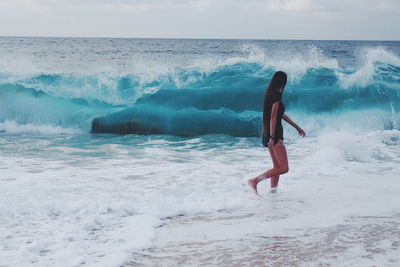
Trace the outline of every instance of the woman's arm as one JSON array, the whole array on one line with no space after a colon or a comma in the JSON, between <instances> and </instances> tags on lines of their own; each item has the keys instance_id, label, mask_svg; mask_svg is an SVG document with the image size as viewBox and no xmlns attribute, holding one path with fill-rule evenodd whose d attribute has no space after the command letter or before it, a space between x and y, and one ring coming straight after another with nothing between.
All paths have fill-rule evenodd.
<instances>
[{"instance_id":1,"label":"woman's arm","mask_svg":"<svg viewBox=\"0 0 400 267\"><path fill-rule=\"evenodd\" d=\"M273 103L271 111L270 124L270 134L271 136L275 136L276 123L277 115L279 104L279 102L274 102L276 103ZM274 138L272 137L269 139L268 146L270 146L274 145Z\"/></svg>"},{"instance_id":2,"label":"woman's arm","mask_svg":"<svg viewBox=\"0 0 400 267\"><path fill-rule=\"evenodd\" d=\"M299 135L304 136L302 137L306 136L306 135L303 129L302 129L293 121L285 114L284 113L282 118L293 127L298 131Z\"/></svg>"}]
</instances>

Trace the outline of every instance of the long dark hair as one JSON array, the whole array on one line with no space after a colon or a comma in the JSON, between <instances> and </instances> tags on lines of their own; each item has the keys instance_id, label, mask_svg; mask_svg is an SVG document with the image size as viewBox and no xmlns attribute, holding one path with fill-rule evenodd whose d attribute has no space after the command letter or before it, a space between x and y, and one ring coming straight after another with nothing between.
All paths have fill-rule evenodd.
<instances>
[{"instance_id":1,"label":"long dark hair","mask_svg":"<svg viewBox=\"0 0 400 267\"><path fill-rule=\"evenodd\" d=\"M281 88L282 88L282 92L287 82L287 76L285 72L281 71L276 71L278 72L275 72L268 86L265 91L264 95L263 112L263 126L267 126L266 124L270 118L270 114L272 105L272 101L270 101L271 97Z\"/></svg>"}]
</instances>

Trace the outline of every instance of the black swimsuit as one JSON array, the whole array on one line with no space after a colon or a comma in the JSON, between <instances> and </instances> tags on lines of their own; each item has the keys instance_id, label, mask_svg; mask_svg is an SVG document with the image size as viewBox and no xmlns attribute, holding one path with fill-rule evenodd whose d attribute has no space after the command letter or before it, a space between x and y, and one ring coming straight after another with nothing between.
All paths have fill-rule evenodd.
<instances>
[{"instance_id":1,"label":"black swimsuit","mask_svg":"<svg viewBox=\"0 0 400 267\"><path fill-rule=\"evenodd\" d=\"M285 108L281 100L282 95L281 92L276 91L272 96L267 102L267 108L264 113L263 116L265 116L266 122L266 133L264 133L263 140L263 145L266 146L268 142L271 135L270 134L270 122L272 106L275 102L279 102L279 105L277 113L276 124L274 138L274 144L278 143L278 139L283 141L283 131L282 122L283 115L285 111Z\"/></svg>"}]
</instances>

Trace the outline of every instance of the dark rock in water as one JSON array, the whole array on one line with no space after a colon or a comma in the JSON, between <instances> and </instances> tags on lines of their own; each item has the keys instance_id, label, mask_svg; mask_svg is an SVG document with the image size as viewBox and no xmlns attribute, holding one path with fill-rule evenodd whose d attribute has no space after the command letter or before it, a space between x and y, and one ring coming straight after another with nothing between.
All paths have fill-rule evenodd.
<instances>
[{"instance_id":1,"label":"dark rock in water","mask_svg":"<svg viewBox=\"0 0 400 267\"><path fill-rule=\"evenodd\" d=\"M104 125L101 121L101 117L93 120L92 124L92 128L91 132L94 133L111 133L124 135L125 134L129 134L133 133L141 135L159 134L163 134L160 128L154 127L146 127L134 121L130 121L113 124Z\"/></svg>"},{"instance_id":2,"label":"dark rock in water","mask_svg":"<svg viewBox=\"0 0 400 267\"><path fill-rule=\"evenodd\" d=\"M240 118L237 113L227 109L211 110L198 110L193 108L178 110L169 108L150 105L135 105L134 107L102 117L97 118L92 121L92 133L134 134L144 135L159 134L164 134L188 137L206 134L218 133L241 137L246 137L259 136L259 132L256 126L260 124L258 119L247 120Z\"/></svg>"}]
</instances>

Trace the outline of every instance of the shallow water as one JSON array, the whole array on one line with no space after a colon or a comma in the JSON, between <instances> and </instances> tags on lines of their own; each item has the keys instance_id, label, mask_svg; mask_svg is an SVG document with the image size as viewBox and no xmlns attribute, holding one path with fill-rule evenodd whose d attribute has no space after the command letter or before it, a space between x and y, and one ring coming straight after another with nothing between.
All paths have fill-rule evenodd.
<instances>
[{"instance_id":1,"label":"shallow water","mask_svg":"<svg viewBox=\"0 0 400 267\"><path fill-rule=\"evenodd\" d=\"M270 228L269 219L264 215L243 213L243 215L228 216L219 214L192 218L171 223L167 223L166 229L160 229L158 241L154 242L153 248L134 254L132 259L125 266L232 266L362 266L395 266L399 264L399 258L398 253L400 245L399 240L400 235L399 216L391 217L370 216L349 218L344 222L333 227L317 227L287 230L287 234L275 234L259 228ZM261 213L266 210L257 210ZM279 223L279 219L273 223Z\"/></svg>"},{"instance_id":2,"label":"shallow water","mask_svg":"<svg viewBox=\"0 0 400 267\"><path fill-rule=\"evenodd\" d=\"M357 138L349 134L353 148L346 144L340 148L328 138L312 138L287 142L291 171L282 177L278 194L268 194L268 182L262 182L258 187L263 197L259 200L245 185L245 180L258 174L271 166L266 151L258 145L258 139L211 136L194 139L177 139L170 137L58 136L49 137L2 135L1 224L6 233L1 241L4 266L31 264L36 265L64 263L68 265L85 264L100 266L119 265L127 260L132 264L171 266L183 260L182 264L210 263L247 265L280 264L286 261L292 265L300 265L314 262L330 264L333 257L345 265L350 262L379 266L398 262L399 212L397 203L400 151L397 145L386 144L381 141L366 154L364 140L370 137ZM384 135L391 139L400 137L396 130L370 134L371 136ZM273 248L277 252L264 256L265 250ZM331 151L324 159L320 151ZM329 237L333 244L324 244ZM150 248L136 255L131 253ZM197 251L192 257L190 251ZM292 254L290 261L286 254Z\"/></svg>"}]
</instances>

